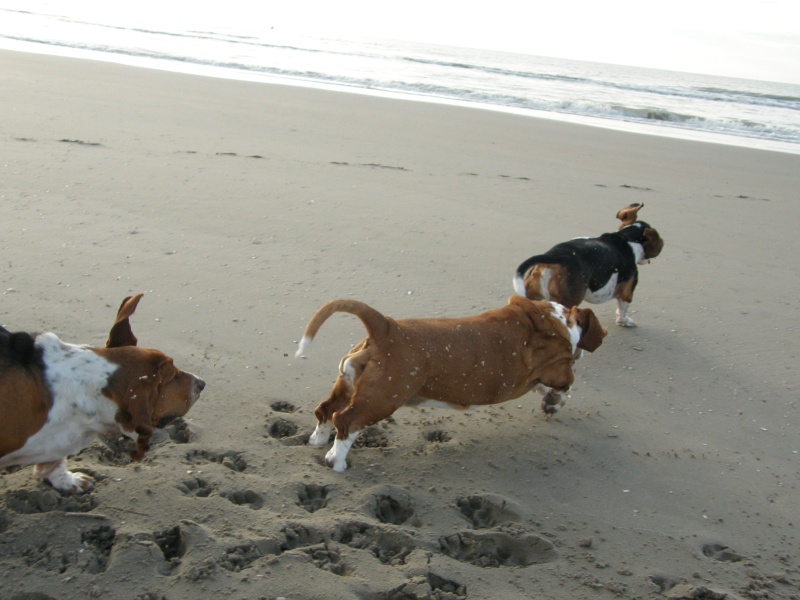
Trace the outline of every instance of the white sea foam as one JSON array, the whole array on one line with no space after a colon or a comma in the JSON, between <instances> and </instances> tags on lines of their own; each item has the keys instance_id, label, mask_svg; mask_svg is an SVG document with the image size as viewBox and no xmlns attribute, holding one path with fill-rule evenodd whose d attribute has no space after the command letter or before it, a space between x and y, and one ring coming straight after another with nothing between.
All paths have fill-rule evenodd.
<instances>
[{"instance_id":1,"label":"white sea foam","mask_svg":"<svg viewBox=\"0 0 800 600\"><path fill-rule=\"evenodd\" d=\"M13 10L0 8L0 47L82 57L212 76L337 88L357 92L471 106L598 125L605 127L800 153L800 86L796 85L697 75L479 50L377 40L335 39L282 34L244 22L239 27L214 30L181 29L174 19L169 24L156 13L135 23L125 23L112 13L59 16L31 9ZM51 10L70 11L68 2L64 6L36 3Z\"/></svg>"}]
</instances>

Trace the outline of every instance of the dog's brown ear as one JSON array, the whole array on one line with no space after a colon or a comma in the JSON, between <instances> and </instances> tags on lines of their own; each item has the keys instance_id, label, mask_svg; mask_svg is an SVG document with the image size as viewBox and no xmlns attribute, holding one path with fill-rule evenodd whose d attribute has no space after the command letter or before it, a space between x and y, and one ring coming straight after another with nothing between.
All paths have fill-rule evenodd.
<instances>
[{"instance_id":1,"label":"dog's brown ear","mask_svg":"<svg viewBox=\"0 0 800 600\"><path fill-rule=\"evenodd\" d=\"M633 223L637 220L637 212L643 207L643 203L633 203L617 212L616 218L623 222L618 228L621 229Z\"/></svg>"},{"instance_id":2,"label":"dog's brown ear","mask_svg":"<svg viewBox=\"0 0 800 600\"><path fill-rule=\"evenodd\" d=\"M664 242L658 233L654 228L645 228L643 235L643 246L645 254L645 258L649 259L657 257L663 249Z\"/></svg>"},{"instance_id":3,"label":"dog's brown ear","mask_svg":"<svg viewBox=\"0 0 800 600\"><path fill-rule=\"evenodd\" d=\"M571 317L574 315L575 320L580 327L582 332L577 347L592 353L601 345L604 338L607 334L607 330L603 328L596 316L591 309L585 308L577 308L573 307Z\"/></svg>"},{"instance_id":4,"label":"dog's brown ear","mask_svg":"<svg viewBox=\"0 0 800 600\"><path fill-rule=\"evenodd\" d=\"M116 416L117 421L124 430L136 432L137 436L137 446L135 451L131 452L131 458L135 461L140 461L150 446L149 444L153 431L154 413L156 412L162 387L172 379L177 371L171 358L165 357L155 366L154 372L137 376L133 373L130 379L122 389L126 390L121 397L116 398L120 408Z\"/></svg>"},{"instance_id":5,"label":"dog's brown ear","mask_svg":"<svg viewBox=\"0 0 800 600\"><path fill-rule=\"evenodd\" d=\"M115 418L123 430L137 433L137 442L136 449L131 452L131 458L135 461L140 461L149 448L149 442L153 433L152 420L152 413L157 391L154 381L145 381L136 383L128 387L126 396L120 403L120 408Z\"/></svg>"},{"instance_id":6,"label":"dog's brown ear","mask_svg":"<svg viewBox=\"0 0 800 600\"><path fill-rule=\"evenodd\" d=\"M111 329L105 346L108 348L127 346L136 346L138 341L131 328L129 318L135 311L138 304L143 295L141 292L135 296L126 297L122 302L118 311L116 319Z\"/></svg>"}]
</instances>

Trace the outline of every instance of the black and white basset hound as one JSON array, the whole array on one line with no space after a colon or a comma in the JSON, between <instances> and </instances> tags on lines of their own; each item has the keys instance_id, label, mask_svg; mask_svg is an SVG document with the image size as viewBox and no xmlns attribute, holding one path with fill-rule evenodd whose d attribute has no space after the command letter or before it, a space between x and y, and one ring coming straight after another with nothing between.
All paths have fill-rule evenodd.
<instances>
[{"instance_id":1,"label":"black and white basset hound","mask_svg":"<svg viewBox=\"0 0 800 600\"><path fill-rule=\"evenodd\" d=\"M514 278L514 287L518 294L534 300L552 300L568 307L576 306L585 301L596 304L603 303L616 297L618 304L616 322L619 326L636 327L636 322L627 314L638 279L638 265L645 264L660 254L664 244L658 232L646 222L637 220L637 213L644 205L640 203L634 203L620 210L616 216L622 223L617 231L603 234L594 238L578 238L558 244L545 253L531 257L519 265Z\"/></svg>"}]
</instances>

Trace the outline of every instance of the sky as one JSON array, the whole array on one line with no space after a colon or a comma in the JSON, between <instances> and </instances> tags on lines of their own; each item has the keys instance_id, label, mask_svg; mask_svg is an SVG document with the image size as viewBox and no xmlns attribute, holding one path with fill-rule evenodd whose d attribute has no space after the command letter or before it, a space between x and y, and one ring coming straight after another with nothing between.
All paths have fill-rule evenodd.
<instances>
[{"instance_id":1,"label":"sky","mask_svg":"<svg viewBox=\"0 0 800 600\"><path fill-rule=\"evenodd\" d=\"M379 1L343 0L329 4L317 15L320 26L340 28L358 34L503 50L541 55L739 77L800 83L800 0L671 0L650 4L639 0L572 0L568 2L532 0L480 0L471 2L448 0L406 0L388 5ZM304 12L306 23L310 13Z\"/></svg>"},{"instance_id":2,"label":"sky","mask_svg":"<svg viewBox=\"0 0 800 600\"><path fill-rule=\"evenodd\" d=\"M183 27L223 26L227 22L241 22L244 14L252 25L262 28L328 35L356 35L510 51L540 55L800 84L800 0L670 0L659 3L646 3L639 0L572 0L568 2L533 0L406 0L391 3L378 0L275 0L264 2L249 0L191 0L130 0L126 2L99 0L0 0L0 8L61 11L66 5L73 14L83 11L90 20L105 14L144 27L154 14L162 22L171 20Z\"/></svg>"}]
</instances>

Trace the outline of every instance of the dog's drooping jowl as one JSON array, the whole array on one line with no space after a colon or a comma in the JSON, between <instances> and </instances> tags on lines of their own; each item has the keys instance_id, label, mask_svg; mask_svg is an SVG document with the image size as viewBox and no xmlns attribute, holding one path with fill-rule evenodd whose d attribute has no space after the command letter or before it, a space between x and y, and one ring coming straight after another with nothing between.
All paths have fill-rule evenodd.
<instances>
[{"instance_id":1,"label":"dog's drooping jowl","mask_svg":"<svg viewBox=\"0 0 800 600\"><path fill-rule=\"evenodd\" d=\"M661 253L664 243L657 230L644 221L637 220L637 214L644 204L635 203L617 212L617 218L622 222L617 232L606 233L594 238L578 238L558 244L545 253L531 257L518 266L514 279L514 288L519 295L535 300L552 300L569 307L577 306L584 301L597 304L617 299L616 323L621 326L635 327L636 323L628 314L638 280L638 265L646 264Z\"/></svg>"},{"instance_id":2,"label":"dog's drooping jowl","mask_svg":"<svg viewBox=\"0 0 800 600\"><path fill-rule=\"evenodd\" d=\"M33 334L0 330L0 467L34 464L36 475L62 493L83 493L93 486L93 479L84 473L67 471L66 457L77 453L89 445L97 434L121 433L138 444L132 458L139 461L148 449L153 429L186 414L198 398L205 385L203 379L175 367L172 359L159 350L138 347L129 320L141 298L141 294L123 299L105 346L100 348L63 342L53 333Z\"/></svg>"},{"instance_id":3,"label":"dog's drooping jowl","mask_svg":"<svg viewBox=\"0 0 800 600\"><path fill-rule=\"evenodd\" d=\"M367 337L353 348L340 362L338 375L330 395L315 411L317 425L308 442L320 447L328 442L332 429L336 428L336 439L325 459L337 473L346 470L346 455L362 429L389 417L401 406L432 406L465 409L472 405L494 404L517 398L534 389L544 394L542 409L550 415L564 404L566 394L574 380L573 363L584 350L591 352L600 346L606 333L590 309L566 309L555 302L536 302L514 296L505 307L465 318L393 319L356 300L335 300L321 307L308 323L296 355L301 357L323 323L336 312L352 313L361 320L367 331Z\"/></svg>"}]
</instances>

